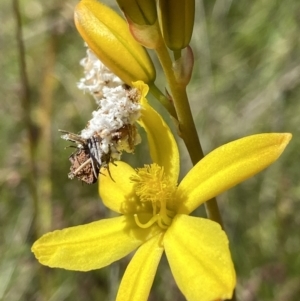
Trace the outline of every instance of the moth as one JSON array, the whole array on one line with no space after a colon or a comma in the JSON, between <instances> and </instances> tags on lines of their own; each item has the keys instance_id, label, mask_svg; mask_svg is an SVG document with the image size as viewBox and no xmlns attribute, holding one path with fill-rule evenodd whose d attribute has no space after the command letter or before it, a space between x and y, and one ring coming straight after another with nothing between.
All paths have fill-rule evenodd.
<instances>
[{"instance_id":1,"label":"moth","mask_svg":"<svg viewBox=\"0 0 300 301\"><path fill-rule=\"evenodd\" d=\"M67 176L71 179L77 178L82 181L88 184L96 183L100 172L101 168L106 168L111 179L112 179L109 168L109 163L114 164L114 161L119 158L122 151L133 152L136 142L135 140L137 136L136 127L130 124L126 124L121 127L110 134L111 139L108 147L108 153L104 152L102 143L103 139L101 138L99 133L95 132L93 136L87 139L84 138L76 134L62 130L58 130L63 133L62 138L75 144L73 146L77 150L70 155L69 160L71 163L70 172Z\"/></svg>"},{"instance_id":2,"label":"moth","mask_svg":"<svg viewBox=\"0 0 300 301\"><path fill-rule=\"evenodd\" d=\"M64 130L58 130L65 134L61 137L75 144L76 151L70 155L69 160L71 163L70 172L67 176L72 180L75 176L80 180L88 184L92 184L96 183L102 166L108 168L108 165L111 160L110 153L104 155L100 148L101 138L97 135L92 136L91 138L85 139L78 135Z\"/></svg>"}]
</instances>

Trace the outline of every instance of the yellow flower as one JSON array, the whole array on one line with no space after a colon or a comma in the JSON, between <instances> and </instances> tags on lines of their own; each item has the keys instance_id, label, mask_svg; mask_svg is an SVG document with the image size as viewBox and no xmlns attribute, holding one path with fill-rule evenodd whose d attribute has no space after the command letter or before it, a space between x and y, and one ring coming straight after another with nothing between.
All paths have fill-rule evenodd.
<instances>
[{"instance_id":1,"label":"yellow flower","mask_svg":"<svg viewBox=\"0 0 300 301\"><path fill-rule=\"evenodd\" d=\"M116 75L129 85L134 81L141 80L147 83L155 81L156 72L152 62L147 52L132 36L125 21L118 14L108 7L96 0L81 0L76 7L74 18L77 29L89 47L103 63Z\"/></svg>"},{"instance_id":2,"label":"yellow flower","mask_svg":"<svg viewBox=\"0 0 300 301\"><path fill-rule=\"evenodd\" d=\"M291 134L260 134L240 139L224 145L211 152L192 169L177 186L179 171L179 155L175 140L169 129L160 116L144 101L144 109L141 124L147 132L151 155L154 163L137 170L122 162L110 166L111 177L107 174L100 176L99 191L105 205L121 215L113 218L105 219L88 224L46 234L33 244L32 250L39 261L44 265L72 270L85 271L102 268L123 257L138 248L127 268L118 291L117 300L140 301L147 300L161 256L165 252L177 285L189 301L208 301L231 298L236 282L236 278L226 235L219 224L207 219L189 216L192 211L206 201L257 173L268 166L278 158L291 138Z\"/></svg>"}]
</instances>

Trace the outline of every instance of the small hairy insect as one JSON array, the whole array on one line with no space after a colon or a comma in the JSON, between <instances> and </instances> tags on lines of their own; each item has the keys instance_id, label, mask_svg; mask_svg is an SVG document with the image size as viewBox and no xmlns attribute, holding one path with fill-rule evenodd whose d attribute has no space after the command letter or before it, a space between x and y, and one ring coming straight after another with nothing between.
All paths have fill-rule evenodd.
<instances>
[{"instance_id":1,"label":"small hairy insect","mask_svg":"<svg viewBox=\"0 0 300 301\"><path fill-rule=\"evenodd\" d=\"M70 172L67 176L72 180L75 176L80 180L88 184L92 184L97 182L98 177L101 167L108 168L108 164L112 161L110 154L103 154L100 147L101 139L97 134L88 139L85 139L80 136L63 130L58 130L65 134L61 137L64 139L72 142L76 144L76 150L69 158L71 163Z\"/></svg>"}]
</instances>

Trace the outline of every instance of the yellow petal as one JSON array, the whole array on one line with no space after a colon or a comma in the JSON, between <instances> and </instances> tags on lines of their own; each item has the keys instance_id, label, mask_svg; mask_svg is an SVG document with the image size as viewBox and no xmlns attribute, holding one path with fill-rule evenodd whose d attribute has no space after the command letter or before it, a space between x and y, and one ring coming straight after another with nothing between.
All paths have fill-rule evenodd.
<instances>
[{"instance_id":1,"label":"yellow petal","mask_svg":"<svg viewBox=\"0 0 300 301\"><path fill-rule=\"evenodd\" d=\"M115 74L130 86L132 81L141 80L148 83L154 81L156 76L153 64L147 52L132 36L125 21L115 11L95 0L81 0L75 8L75 22L77 29L88 45L100 60Z\"/></svg>"},{"instance_id":2,"label":"yellow petal","mask_svg":"<svg viewBox=\"0 0 300 301\"><path fill-rule=\"evenodd\" d=\"M284 134L273 133L269 134L261 134L250 136L240 139L234 141L224 145L216 149L203 158L187 175L179 185L176 198L178 209L178 213L190 213L202 203L238 184L256 174L267 167L275 161L281 154L290 140L292 135L288 133Z\"/></svg>"},{"instance_id":3,"label":"yellow petal","mask_svg":"<svg viewBox=\"0 0 300 301\"><path fill-rule=\"evenodd\" d=\"M105 206L116 212L124 214L135 213L139 211L138 205L139 205L138 199L134 191L133 186L133 182L130 181L130 177L136 173L134 169L129 165L121 161L119 161L114 164L109 164L109 173L107 169L102 169L101 171L99 183L99 193L102 200Z\"/></svg>"},{"instance_id":4,"label":"yellow petal","mask_svg":"<svg viewBox=\"0 0 300 301\"><path fill-rule=\"evenodd\" d=\"M219 224L207 219L193 217L185 215L177 215L173 221L172 225L166 232L164 239L165 252L170 265L171 270L176 282L188 301L210 301L222 299L230 299L232 295L236 282L236 277L228 245L228 240L226 234L221 228Z\"/></svg>"},{"instance_id":5,"label":"yellow petal","mask_svg":"<svg viewBox=\"0 0 300 301\"><path fill-rule=\"evenodd\" d=\"M55 268L63 268L68 270L87 271L101 268L108 265L130 253L144 242L160 231L157 227L153 227L146 229L142 229L137 226L134 220L133 216L122 216L109 219L105 219L85 225L68 228L62 230L58 230L46 234L36 241L32 247L32 251L41 264Z\"/></svg>"},{"instance_id":6,"label":"yellow petal","mask_svg":"<svg viewBox=\"0 0 300 301\"><path fill-rule=\"evenodd\" d=\"M160 166L164 167L165 173L175 184L177 184L179 172L179 154L177 144L173 135L166 123L164 121L160 114L158 114L147 102L145 98L142 104L144 108L141 119L139 123L146 131L152 160Z\"/></svg>"},{"instance_id":7,"label":"yellow petal","mask_svg":"<svg viewBox=\"0 0 300 301\"><path fill-rule=\"evenodd\" d=\"M154 237L139 247L134 256L127 267L127 268L121 282L116 301L148 301L149 294L158 265L164 249L163 248L161 243L163 235L163 233Z\"/></svg>"}]
</instances>

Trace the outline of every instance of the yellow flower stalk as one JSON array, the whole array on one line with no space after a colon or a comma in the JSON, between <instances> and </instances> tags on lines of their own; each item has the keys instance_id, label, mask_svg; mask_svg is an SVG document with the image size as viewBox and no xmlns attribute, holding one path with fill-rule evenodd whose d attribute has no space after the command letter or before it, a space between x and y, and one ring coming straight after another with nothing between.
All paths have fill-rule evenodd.
<instances>
[{"instance_id":1,"label":"yellow flower stalk","mask_svg":"<svg viewBox=\"0 0 300 301\"><path fill-rule=\"evenodd\" d=\"M195 9L195 0L180 0L176 1L168 0L159 0L160 14L160 18L163 35L166 44L172 51L180 50L188 46L190 42L193 30L194 23Z\"/></svg>"},{"instance_id":2,"label":"yellow flower stalk","mask_svg":"<svg viewBox=\"0 0 300 301\"><path fill-rule=\"evenodd\" d=\"M129 85L134 81L141 80L146 83L150 83L154 81L156 75L154 66L147 52L132 36L124 19L111 9L96 0L81 0L76 7L74 17L77 29L82 37L91 49L102 62L116 75Z\"/></svg>"},{"instance_id":3,"label":"yellow flower stalk","mask_svg":"<svg viewBox=\"0 0 300 301\"><path fill-rule=\"evenodd\" d=\"M179 171L179 155L175 139L159 114L143 101L144 111L140 122L147 132L153 164L136 170L122 161L110 166L111 178L105 169L100 177L99 192L105 206L120 214L120 216L99 221L46 234L34 243L32 250L40 263L52 267L81 271L87 271L104 267L137 249L126 270L120 285L116 301L146 301L148 297L161 256L165 252L176 283L188 301L210 301L231 298L236 282L236 276L229 249L229 243L225 233L218 224L208 219L190 216L191 212L206 201L245 180L267 167L277 159L283 151L291 138L291 134L259 134L240 139L224 145L214 150L189 171L182 181L177 186Z\"/></svg>"}]
</instances>

